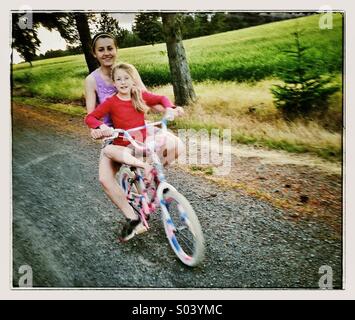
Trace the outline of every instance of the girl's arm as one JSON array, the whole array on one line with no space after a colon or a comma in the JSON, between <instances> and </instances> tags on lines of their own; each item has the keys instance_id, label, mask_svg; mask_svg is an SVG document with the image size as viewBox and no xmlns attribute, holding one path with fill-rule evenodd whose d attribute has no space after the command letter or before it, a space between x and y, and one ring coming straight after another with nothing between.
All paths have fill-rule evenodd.
<instances>
[{"instance_id":1,"label":"girl's arm","mask_svg":"<svg viewBox=\"0 0 355 320\"><path fill-rule=\"evenodd\" d=\"M101 128L101 126L105 126L105 130L106 129L106 125L100 119L105 115L109 113L111 108L112 102L111 98L109 98L99 105L91 112L85 117L85 122L91 129Z\"/></svg>"},{"instance_id":2,"label":"girl's arm","mask_svg":"<svg viewBox=\"0 0 355 320\"><path fill-rule=\"evenodd\" d=\"M164 113L166 110L166 108L159 104L160 105L151 106L151 108L155 111L162 113Z\"/></svg>"},{"instance_id":3,"label":"girl's arm","mask_svg":"<svg viewBox=\"0 0 355 320\"><path fill-rule=\"evenodd\" d=\"M86 106L87 112L88 114L95 110L96 104L96 82L93 76L91 75L90 75L86 77L85 82L85 94ZM103 137L103 135L100 129L92 129L91 127L90 131L91 137L95 139L98 139Z\"/></svg>"},{"instance_id":4,"label":"girl's arm","mask_svg":"<svg viewBox=\"0 0 355 320\"><path fill-rule=\"evenodd\" d=\"M91 75L90 75L86 77L85 82L85 96L87 113L89 114L90 113L95 110L96 104L96 83L94 77Z\"/></svg>"},{"instance_id":5,"label":"girl's arm","mask_svg":"<svg viewBox=\"0 0 355 320\"><path fill-rule=\"evenodd\" d=\"M184 114L184 110L182 107L176 106L165 96L158 95L145 91L147 92L143 92L142 96L145 101L147 105L151 107L156 111L164 113L169 108L174 108L173 113L174 117L180 116Z\"/></svg>"},{"instance_id":6,"label":"girl's arm","mask_svg":"<svg viewBox=\"0 0 355 320\"><path fill-rule=\"evenodd\" d=\"M150 92L146 91L143 91L142 96L143 99L148 106L152 107L157 105L161 105L164 109L174 107L174 104L165 96L154 94ZM159 109L154 108L157 110ZM160 110L164 111L163 109Z\"/></svg>"}]
</instances>

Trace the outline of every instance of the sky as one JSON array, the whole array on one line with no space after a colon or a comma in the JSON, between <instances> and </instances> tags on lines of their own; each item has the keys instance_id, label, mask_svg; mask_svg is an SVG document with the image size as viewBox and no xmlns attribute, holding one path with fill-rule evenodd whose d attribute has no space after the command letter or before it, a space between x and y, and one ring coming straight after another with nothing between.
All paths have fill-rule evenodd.
<instances>
[{"instance_id":1,"label":"sky","mask_svg":"<svg viewBox=\"0 0 355 320\"><path fill-rule=\"evenodd\" d=\"M65 50L67 45L66 40L62 39L58 31L54 31L50 32L50 31L43 27L38 27L38 37L41 42L41 44L37 54L45 54L49 50L58 50L60 49ZM132 25L135 15L134 13L114 13L110 14L115 18L118 19L120 27L131 31ZM14 50L13 55L13 63L19 63L23 60L17 52L18 51Z\"/></svg>"},{"instance_id":2,"label":"sky","mask_svg":"<svg viewBox=\"0 0 355 320\"><path fill-rule=\"evenodd\" d=\"M38 54L44 54L46 51L51 50L66 49L66 40L62 39L58 31L54 31L50 32L50 31L43 27L39 27L38 30L38 38L40 39L41 43L41 44L37 53ZM23 60L19 55L16 50L14 50L13 59L13 63L17 63Z\"/></svg>"},{"instance_id":3,"label":"sky","mask_svg":"<svg viewBox=\"0 0 355 320\"><path fill-rule=\"evenodd\" d=\"M132 23L135 17L135 13L111 13L111 14L114 18L118 19L120 27L128 30L131 31L132 27Z\"/></svg>"}]
</instances>

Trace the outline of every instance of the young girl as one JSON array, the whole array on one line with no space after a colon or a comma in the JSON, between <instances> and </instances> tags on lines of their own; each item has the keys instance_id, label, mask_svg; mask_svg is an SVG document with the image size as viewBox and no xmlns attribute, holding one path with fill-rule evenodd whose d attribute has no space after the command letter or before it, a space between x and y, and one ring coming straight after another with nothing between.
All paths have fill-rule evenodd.
<instances>
[{"instance_id":1,"label":"young girl","mask_svg":"<svg viewBox=\"0 0 355 320\"><path fill-rule=\"evenodd\" d=\"M114 127L127 130L136 127L145 125L144 114L149 110L148 106L152 107L159 104L165 108L170 108L175 107L167 97L144 91L139 87L139 83L135 78L135 69L132 65L121 63L113 67L112 72L112 79L118 93L108 98L93 111L85 117L85 121L88 126L93 129L101 129L101 136L111 136L113 129L99 119L109 115ZM122 231L121 237L123 241L127 241L136 234L147 231L136 214L131 210L126 210L127 207L131 208L115 180L114 179L111 186L103 185L105 191L123 212L127 219L127 222ZM144 169L144 174L146 178L150 178L152 168L150 164L142 161L133 156L133 150L126 147L131 144L121 138L114 139L113 145L108 145L103 148L103 157L109 159L114 162L126 164ZM147 134L145 128L133 136L136 140L145 141ZM174 114L179 115L181 111L179 108Z\"/></svg>"}]
</instances>

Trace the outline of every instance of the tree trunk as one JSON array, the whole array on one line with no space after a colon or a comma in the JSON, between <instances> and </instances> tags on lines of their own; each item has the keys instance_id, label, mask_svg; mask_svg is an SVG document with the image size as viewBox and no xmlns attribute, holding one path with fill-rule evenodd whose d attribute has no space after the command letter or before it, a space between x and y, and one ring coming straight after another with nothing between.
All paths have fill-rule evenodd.
<instances>
[{"instance_id":1,"label":"tree trunk","mask_svg":"<svg viewBox=\"0 0 355 320\"><path fill-rule=\"evenodd\" d=\"M91 41L92 41L87 17L85 13L75 13L75 19L79 35L80 40L85 57L86 63L90 73L95 70L98 66L96 59L93 56L91 50Z\"/></svg>"},{"instance_id":2,"label":"tree trunk","mask_svg":"<svg viewBox=\"0 0 355 320\"><path fill-rule=\"evenodd\" d=\"M169 60L169 64L173 87L176 105L185 106L197 99L192 85L192 81L188 64L182 40L181 30L179 25L176 20L176 14L172 13L162 13L163 30L165 38Z\"/></svg>"}]
</instances>

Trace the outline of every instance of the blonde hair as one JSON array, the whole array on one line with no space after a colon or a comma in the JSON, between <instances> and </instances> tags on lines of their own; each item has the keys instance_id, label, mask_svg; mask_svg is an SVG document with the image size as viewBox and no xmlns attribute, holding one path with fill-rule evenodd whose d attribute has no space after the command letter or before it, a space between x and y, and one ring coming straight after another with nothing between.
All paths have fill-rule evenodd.
<instances>
[{"instance_id":1,"label":"blonde hair","mask_svg":"<svg viewBox=\"0 0 355 320\"><path fill-rule=\"evenodd\" d=\"M147 113L149 109L148 107L145 103L142 97L142 91L146 89L137 70L133 65L126 63L120 63L113 66L111 76L112 76L112 80L115 81L115 74L118 69L121 69L125 71L132 79L134 83L134 85L131 90L132 103L135 109L139 112L143 113Z\"/></svg>"}]
</instances>

